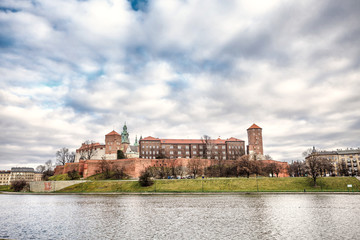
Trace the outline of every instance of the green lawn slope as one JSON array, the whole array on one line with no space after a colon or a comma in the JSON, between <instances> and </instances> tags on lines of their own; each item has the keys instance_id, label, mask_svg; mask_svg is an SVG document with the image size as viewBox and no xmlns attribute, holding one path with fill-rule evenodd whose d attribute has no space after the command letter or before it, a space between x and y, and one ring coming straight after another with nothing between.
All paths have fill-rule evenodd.
<instances>
[{"instance_id":1,"label":"green lawn slope","mask_svg":"<svg viewBox=\"0 0 360 240\"><path fill-rule=\"evenodd\" d=\"M312 178L263 178L226 178L204 179L160 180L155 180L155 182L152 186L146 187L141 187L137 181L93 181L77 184L63 189L58 192L165 192L248 192L304 192L304 190L308 192L347 192L349 191L360 192L360 181L353 177L336 177L318 178L317 187L313 186ZM352 183L352 188L348 189L347 185Z\"/></svg>"}]
</instances>

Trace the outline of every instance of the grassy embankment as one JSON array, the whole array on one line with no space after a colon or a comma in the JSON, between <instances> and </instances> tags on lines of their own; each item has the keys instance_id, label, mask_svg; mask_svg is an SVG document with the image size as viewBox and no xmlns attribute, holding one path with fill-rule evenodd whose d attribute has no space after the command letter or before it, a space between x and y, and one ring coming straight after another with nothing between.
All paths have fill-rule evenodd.
<instances>
[{"instance_id":1,"label":"grassy embankment","mask_svg":"<svg viewBox=\"0 0 360 240\"><path fill-rule=\"evenodd\" d=\"M0 192L12 192L13 191L10 187L10 185L0 185Z\"/></svg>"},{"instance_id":2,"label":"grassy embankment","mask_svg":"<svg viewBox=\"0 0 360 240\"><path fill-rule=\"evenodd\" d=\"M353 177L328 177L318 179L317 187L314 187L311 178L240 178L230 178L203 179L164 180L156 180L152 186L148 187L141 187L137 181L92 181L74 185L61 190L60 192L166 192L250 192L303 192L304 188L308 192L319 192L323 191L334 192L345 192L349 191L360 192L360 181ZM352 190L347 188L347 184L352 184Z\"/></svg>"}]
</instances>

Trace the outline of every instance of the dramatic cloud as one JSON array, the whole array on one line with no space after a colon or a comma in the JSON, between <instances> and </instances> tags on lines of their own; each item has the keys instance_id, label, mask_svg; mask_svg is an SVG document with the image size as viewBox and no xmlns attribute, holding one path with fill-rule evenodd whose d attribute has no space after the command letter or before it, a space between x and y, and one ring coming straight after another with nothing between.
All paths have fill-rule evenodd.
<instances>
[{"instance_id":1,"label":"dramatic cloud","mask_svg":"<svg viewBox=\"0 0 360 240\"><path fill-rule=\"evenodd\" d=\"M263 128L265 153L278 160L289 161L301 158L301 152L314 145L325 150L360 146L360 46L358 42L360 35L360 2L356 0L340 2L333 0L316 2L312 1L221 1L147 0L139 1L91 0L85 1L65 0L17 0L2 0L0 4L0 115L0 169L8 169L13 166L35 166L55 157L56 150L64 146L74 150L86 139L104 142L104 135L114 129L119 131L126 120L132 142L136 135L176 138L200 138L204 133L214 138L238 137L247 140L246 129L254 122Z\"/></svg>"}]
</instances>

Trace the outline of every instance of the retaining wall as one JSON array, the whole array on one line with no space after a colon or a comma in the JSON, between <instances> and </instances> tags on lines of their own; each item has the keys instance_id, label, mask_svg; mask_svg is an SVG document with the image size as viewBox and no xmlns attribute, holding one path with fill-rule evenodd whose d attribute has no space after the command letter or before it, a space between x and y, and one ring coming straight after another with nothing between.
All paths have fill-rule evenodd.
<instances>
[{"instance_id":1,"label":"retaining wall","mask_svg":"<svg viewBox=\"0 0 360 240\"><path fill-rule=\"evenodd\" d=\"M86 180L74 180L72 181L46 181L30 182L30 191L33 192L52 192L57 191L72 185L80 183L86 182Z\"/></svg>"}]
</instances>

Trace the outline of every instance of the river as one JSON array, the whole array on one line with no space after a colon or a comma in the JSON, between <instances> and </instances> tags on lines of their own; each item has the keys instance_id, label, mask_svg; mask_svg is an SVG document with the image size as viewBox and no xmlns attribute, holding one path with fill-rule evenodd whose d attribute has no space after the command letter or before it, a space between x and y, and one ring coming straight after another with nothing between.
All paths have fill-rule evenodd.
<instances>
[{"instance_id":1,"label":"river","mask_svg":"<svg viewBox=\"0 0 360 240\"><path fill-rule=\"evenodd\" d=\"M11 239L360 239L360 195L324 194L270 194L248 195L100 195L10 195L0 194L0 238Z\"/></svg>"}]
</instances>

